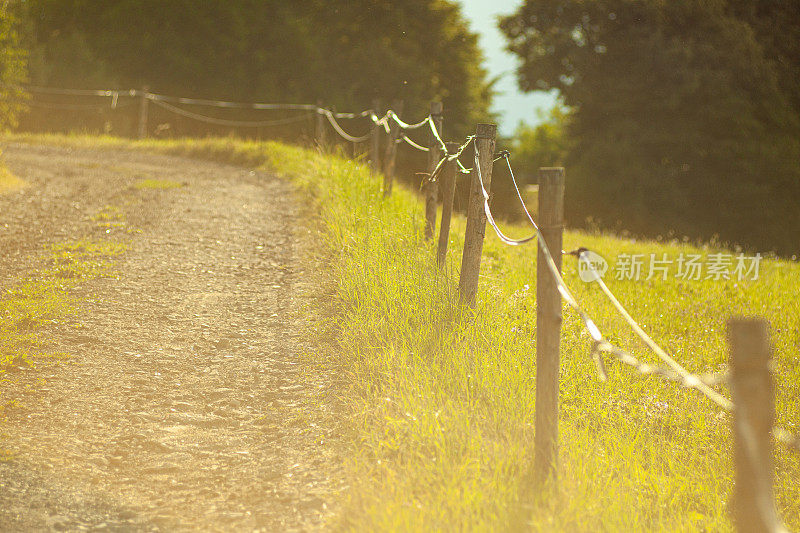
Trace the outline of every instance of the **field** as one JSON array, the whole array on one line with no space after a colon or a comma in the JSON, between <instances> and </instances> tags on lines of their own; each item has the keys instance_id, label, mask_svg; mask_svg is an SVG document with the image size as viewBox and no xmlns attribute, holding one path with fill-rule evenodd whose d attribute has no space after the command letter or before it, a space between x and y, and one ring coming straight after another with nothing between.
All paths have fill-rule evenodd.
<instances>
[{"instance_id":1,"label":"field","mask_svg":"<svg viewBox=\"0 0 800 533\"><path fill-rule=\"evenodd\" d=\"M348 486L337 525L351 530L502 530L530 528L545 531L636 531L731 530L727 505L732 489L730 417L694 392L654 378L643 378L608 360L609 381L600 383L589 352L590 341L576 315L565 308L562 339L559 482L551 498L532 485L530 469L533 437L535 356L535 244L507 248L487 229L477 307L469 312L458 303L457 284L464 220L454 219L448 264L443 273L436 267L433 246L422 239L423 207L414 193L397 186L391 199L382 199L380 179L370 174L367 164L286 145L221 139L129 142L107 138L16 136L13 140L94 146L126 146L271 169L295 182L319 210L324 252L329 259L328 283L335 289L337 311L327 319L337 341L309 355L309 364L338 369L346 385L341 400L349 423ZM768 257L761 262L758 280L680 280L671 273L666 279L619 280L606 275L609 286L654 339L692 372L723 372L726 360L725 321L732 315L758 315L769 319L774 350L779 424L796 432L800 414L800 306L796 305L800 264ZM585 245L610 261L624 253L673 257L693 254L734 253L717 244L701 245L672 241L640 241L604 234L566 231L565 250ZM596 287L579 279L574 258L564 257L565 281L611 340L647 361L655 362L617 316ZM800 456L776 449L776 494L779 513L790 529L800 529ZM530 228L511 224L506 232L514 236L528 235Z\"/></svg>"}]
</instances>

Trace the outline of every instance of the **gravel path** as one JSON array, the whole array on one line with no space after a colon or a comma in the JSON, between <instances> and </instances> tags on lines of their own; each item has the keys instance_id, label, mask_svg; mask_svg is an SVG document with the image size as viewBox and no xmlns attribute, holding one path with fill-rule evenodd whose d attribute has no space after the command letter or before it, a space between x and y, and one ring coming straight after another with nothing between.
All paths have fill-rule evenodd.
<instances>
[{"instance_id":1,"label":"gravel path","mask_svg":"<svg viewBox=\"0 0 800 533\"><path fill-rule=\"evenodd\" d=\"M304 275L301 262L310 239L308 229L297 229L300 209L290 184L263 173L196 160L118 150L94 150L15 144L3 146L7 166L31 185L20 192L0 196L0 290L42 266L49 244L84 238L121 240L130 247L114 266L119 276L98 278L79 286L74 293L83 301L77 313L65 322L45 327L46 350L71 354L66 364L38 363L36 369L17 368L0 385L0 403L14 402L0 419L0 531L59 530L173 531L282 531L319 529L332 511L332 498L341 485L331 378L303 362L312 325L304 315L306 304L319 296ZM137 189L132 185L143 178L181 182L183 187L163 190ZM107 232L92 216L117 207L122 225Z\"/></svg>"}]
</instances>

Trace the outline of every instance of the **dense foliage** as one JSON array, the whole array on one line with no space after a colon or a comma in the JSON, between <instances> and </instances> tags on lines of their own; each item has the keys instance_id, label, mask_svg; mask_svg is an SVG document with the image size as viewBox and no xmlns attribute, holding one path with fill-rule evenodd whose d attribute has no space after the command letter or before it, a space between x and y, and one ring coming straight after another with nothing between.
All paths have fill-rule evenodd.
<instances>
[{"instance_id":1,"label":"dense foliage","mask_svg":"<svg viewBox=\"0 0 800 533\"><path fill-rule=\"evenodd\" d=\"M569 118L567 111L557 106L550 111L549 116L540 116L540 123L534 127L522 122L516 130L511 145L511 151L514 157L515 165L515 172L525 179L525 181L535 183L538 167L564 166L569 150L569 140L565 132Z\"/></svg>"},{"instance_id":2,"label":"dense foliage","mask_svg":"<svg viewBox=\"0 0 800 533\"><path fill-rule=\"evenodd\" d=\"M24 95L19 85L26 80L26 71L25 54L20 44L15 19L7 8L0 6L0 130L16 125L18 115L24 108Z\"/></svg>"},{"instance_id":3,"label":"dense foliage","mask_svg":"<svg viewBox=\"0 0 800 533\"><path fill-rule=\"evenodd\" d=\"M665 2L658 0L541 0L525 2L516 13L500 22L512 50L523 60L517 74L522 89L556 89L572 112L566 132L571 144L568 155L568 213L573 223L590 216L612 226L618 223L635 232L665 234L670 230L695 237L708 237L716 233L724 240L797 254L800 230L800 70L800 3L730 0Z\"/></svg>"},{"instance_id":4,"label":"dense foliage","mask_svg":"<svg viewBox=\"0 0 800 533\"><path fill-rule=\"evenodd\" d=\"M371 106L374 99L381 98L385 107L396 99L404 99L406 112L412 118L424 116L430 99L439 98L445 102L447 128L460 136L487 115L490 96L475 35L469 31L456 3L446 0L409 0L402 2L305 0L289 2L273 0L211 0L203 2L188 0L29 0L20 6L28 23L28 35L33 54L30 73L35 84L79 88L150 86L151 91L184 96L253 101L323 102L342 110L360 110Z\"/></svg>"}]
</instances>

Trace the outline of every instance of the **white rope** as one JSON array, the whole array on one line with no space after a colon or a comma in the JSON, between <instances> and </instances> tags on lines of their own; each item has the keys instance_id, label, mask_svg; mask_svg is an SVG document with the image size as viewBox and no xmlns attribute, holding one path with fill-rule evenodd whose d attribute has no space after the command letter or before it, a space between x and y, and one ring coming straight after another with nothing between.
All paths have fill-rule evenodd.
<instances>
[{"instance_id":1,"label":"white rope","mask_svg":"<svg viewBox=\"0 0 800 533\"><path fill-rule=\"evenodd\" d=\"M112 101L112 105L104 104L60 104L49 102L43 102L29 101L25 104L31 107L58 110L76 110L99 111L107 109L116 109L136 104L136 102L127 102L114 105Z\"/></svg>"},{"instance_id":2,"label":"white rope","mask_svg":"<svg viewBox=\"0 0 800 533\"><path fill-rule=\"evenodd\" d=\"M306 119L312 115L309 112L299 116L267 121L238 121L214 118L187 111L156 99L150 99L153 103L170 111L179 115L199 121L217 125L237 127L259 127L283 125L301 121Z\"/></svg>"},{"instance_id":3,"label":"white rope","mask_svg":"<svg viewBox=\"0 0 800 533\"><path fill-rule=\"evenodd\" d=\"M373 110L369 109L371 110L367 110L357 113L333 113L334 117L337 118L353 119L356 118L368 117L374 115Z\"/></svg>"},{"instance_id":4,"label":"white rope","mask_svg":"<svg viewBox=\"0 0 800 533\"><path fill-rule=\"evenodd\" d=\"M386 113L403 129L416 129L424 126L427 122L431 120L430 115L423 120L415 124L409 124L401 120L394 111L390 110Z\"/></svg>"},{"instance_id":5,"label":"white rope","mask_svg":"<svg viewBox=\"0 0 800 533\"><path fill-rule=\"evenodd\" d=\"M402 135L401 140L404 141L412 147L418 150L428 152L430 151L430 148L422 146L418 144L405 135Z\"/></svg>"},{"instance_id":6,"label":"white rope","mask_svg":"<svg viewBox=\"0 0 800 533\"><path fill-rule=\"evenodd\" d=\"M264 110L307 110L312 111L318 108L317 106L310 104L259 103L246 103L187 98L175 97L152 93L147 93L146 97L154 101L167 102L190 105L197 105L224 108L238 108ZM136 94L141 94L137 90Z\"/></svg>"},{"instance_id":7,"label":"white rope","mask_svg":"<svg viewBox=\"0 0 800 533\"><path fill-rule=\"evenodd\" d=\"M523 209L530 223L535 229L539 244L558 289L565 301L579 313L595 343L595 352L600 351L611 353L617 357L620 361L636 368L643 374L657 373L679 382L685 387L695 389L723 409L730 410L733 406L732 402L725 398L705 384L701 378L689 372L661 349L637 324L608 289L590 262L583 255L585 251L580 252L579 256L596 275L595 277L613 303L643 340L670 369L669 371L638 362L633 356L610 343L602 334L597 326L579 305L564 282L562 277L542 236L539 228L527 208L515 179L508 156L505 156L514 187ZM601 363L598 361L598 369L603 373ZM485 208L488 209L488 201Z\"/></svg>"},{"instance_id":8,"label":"white rope","mask_svg":"<svg viewBox=\"0 0 800 533\"><path fill-rule=\"evenodd\" d=\"M433 135L440 145L442 150L445 155L449 155L447 152L446 144L445 144L437 130L436 125L434 120L428 120L429 125Z\"/></svg>"},{"instance_id":9,"label":"white rope","mask_svg":"<svg viewBox=\"0 0 800 533\"><path fill-rule=\"evenodd\" d=\"M482 171L480 167L478 150L476 144L475 148L474 163L474 169L476 169L478 180L483 197L484 210L487 218L487 220L494 229L500 239L506 244L514 246L526 243L536 238L537 234L535 233L529 237L521 239L513 239L506 236L497 225L491 212L489 204L490 196L484 185L482 177Z\"/></svg>"},{"instance_id":10,"label":"white rope","mask_svg":"<svg viewBox=\"0 0 800 533\"><path fill-rule=\"evenodd\" d=\"M22 89L34 92L45 94L73 95L80 96L97 96L110 97L117 93L129 93L132 97L137 93L133 91L93 90L52 88L33 86L26 86Z\"/></svg>"},{"instance_id":11,"label":"white rope","mask_svg":"<svg viewBox=\"0 0 800 533\"><path fill-rule=\"evenodd\" d=\"M441 169L443 168L444 163L455 160L464 173L464 167L458 159L466 148L473 142L475 136L468 136L465 141L454 154L447 154L446 147L445 148L445 156L439 160L433 171L428 179L431 182L435 182ZM469 173L472 169L470 169L465 173Z\"/></svg>"},{"instance_id":12,"label":"white rope","mask_svg":"<svg viewBox=\"0 0 800 533\"><path fill-rule=\"evenodd\" d=\"M675 372L683 378L687 385L697 389L720 407L726 410L732 410L733 403L709 387L701 380L689 372L673 358L666 353L640 326L632 317L606 285L589 260L585 256L586 251L580 251L578 258L592 270L596 282L615 308L638 336L656 355L660 359Z\"/></svg>"},{"instance_id":13,"label":"white rope","mask_svg":"<svg viewBox=\"0 0 800 533\"><path fill-rule=\"evenodd\" d=\"M372 113L370 116L371 120L377 125L375 126L382 127L387 134L391 133L390 132L390 127L388 123L388 113L379 119L375 113Z\"/></svg>"},{"instance_id":14,"label":"white rope","mask_svg":"<svg viewBox=\"0 0 800 533\"><path fill-rule=\"evenodd\" d=\"M346 140L356 143L361 142L368 140L371 136L371 132L365 135L360 137L356 137L349 134L343 130L334 117L334 114L330 111L326 109L318 108L317 112L325 115L332 126L337 133Z\"/></svg>"}]
</instances>

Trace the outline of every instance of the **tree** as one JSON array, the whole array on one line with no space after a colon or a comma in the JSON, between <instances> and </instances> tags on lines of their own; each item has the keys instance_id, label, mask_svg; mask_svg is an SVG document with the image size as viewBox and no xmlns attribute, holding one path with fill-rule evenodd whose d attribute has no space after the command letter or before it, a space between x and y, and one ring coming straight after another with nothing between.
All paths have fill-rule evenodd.
<instances>
[{"instance_id":1,"label":"tree","mask_svg":"<svg viewBox=\"0 0 800 533\"><path fill-rule=\"evenodd\" d=\"M786 17L770 6L775 3L738 0L688 0L677 2L654 0L528 0L517 12L500 23L509 41L509 49L523 59L517 76L522 89L557 89L566 105L575 109L567 131L574 144L567 155L569 188L567 211L572 220L591 216L609 225L620 221L633 232L665 234L669 229L695 237L708 237L717 233L725 240L760 248L767 246L788 253L797 250L800 221L795 213L800 197L800 109L798 36L800 17ZM791 12L796 16L798 7L784 7Z\"/></svg>"},{"instance_id":2,"label":"tree","mask_svg":"<svg viewBox=\"0 0 800 533\"><path fill-rule=\"evenodd\" d=\"M323 102L340 110L363 110L379 97L386 106L394 99L404 98L406 112L412 119L426 115L430 99L441 98L445 104L447 130L460 137L488 114L490 92L475 35L469 31L456 3L446 0L408 0L401 2L303 0L289 2L274 0L105 0L26 0L32 45L39 53L43 67L32 73L37 83L95 89L103 82L127 88L148 84L154 92L209 98L261 101ZM73 51L75 70L61 68L56 58L65 48Z\"/></svg>"},{"instance_id":3,"label":"tree","mask_svg":"<svg viewBox=\"0 0 800 533\"><path fill-rule=\"evenodd\" d=\"M537 178L537 172L539 167L564 166L569 152L569 140L566 133L570 114L563 107L555 106L548 116L541 115L542 122L534 127L522 123L518 126L513 139L511 151L513 155L518 174L525 177L525 181L535 183Z\"/></svg>"},{"instance_id":4,"label":"tree","mask_svg":"<svg viewBox=\"0 0 800 533\"><path fill-rule=\"evenodd\" d=\"M26 70L25 51L21 48L16 26L16 19L6 6L0 6L0 130L16 126L17 122L17 117L25 108L25 93L21 85L26 81Z\"/></svg>"}]
</instances>

